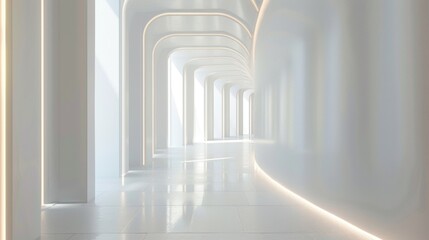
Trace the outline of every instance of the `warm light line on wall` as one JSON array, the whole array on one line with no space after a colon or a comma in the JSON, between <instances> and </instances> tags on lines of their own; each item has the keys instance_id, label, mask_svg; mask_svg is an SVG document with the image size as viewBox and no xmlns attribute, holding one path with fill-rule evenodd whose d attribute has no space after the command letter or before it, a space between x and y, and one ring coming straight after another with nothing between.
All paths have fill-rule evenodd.
<instances>
[{"instance_id":1,"label":"warm light line on wall","mask_svg":"<svg viewBox=\"0 0 429 240\"><path fill-rule=\"evenodd\" d=\"M241 26L245 31L249 37L250 38L252 38L252 34L248 27L241 21L237 18L229 14L224 13L220 12L167 12L155 16L151 19L149 21L146 25L143 32L143 36L145 36L148 29L151 24L156 20L162 17L170 17L191 16L196 16L194 17L200 16L223 17L227 18L235 22Z\"/></svg>"},{"instance_id":2,"label":"warm light line on wall","mask_svg":"<svg viewBox=\"0 0 429 240\"><path fill-rule=\"evenodd\" d=\"M250 0L254 7L255 7L256 11L258 11L258 13L260 9L259 8L255 0Z\"/></svg>"},{"instance_id":3,"label":"warm light line on wall","mask_svg":"<svg viewBox=\"0 0 429 240\"><path fill-rule=\"evenodd\" d=\"M254 35L253 34L252 53L252 57L253 69L255 66L256 56L256 42L259 32L262 20L262 18L263 18L270 0L263 0L257 19L255 26Z\"/></svg>"},{"instance_id":4,"label":"warm light line on wall","mask_svg":"<svg viewBox=\"0 0 429 240\"><path fill-rule=\"evenodd\" d=\"M41 0L41 77L41 133L41 205L43 206L45 203L45 166L45 145L44 147L45 141L45 121L44 117L45 113L45 65L44 67L45 59L45 43L44 36L45 34L44 30L45 22L45 0Z\"/></svg>"},{"instance_id":5,"label":"warm light line on wall","mask_svg":"<svg viewBox=\"0 0 429 240\"><path fill-rule=\"evenodd\" d=\"M6 183L7 179L6 175L7 173L6 169L7 165L6 142L7 141L6 137L7 133L6 122L7 106L6 102L7 98L6 96L7 92L6 90L7 86L7 70L6 55L7 57L6 48L6 25L7 27L6 19L6 0L1 0L1 40L1 105L1 172L1 236L1 240L6 240L7 234L7 212L6 214L7 208L6 203L7 185Z\"/></svg>"},{"instance_id":6,"label":"warm light line on wall","mask_svg":"<svg viewBox=\"0 0 429 240\"><path fill-rule=\"evenodd\" d=\"M184 37L188 36L193 37L222 37L227 38L231 40L240 45L240 46L245 52L249 57L251 54L249 50L242 41L241 41L237 38L231 35L223 33L214 33L194 32L185 32L183 33L174 33L166 35L159 39L154 46L153 49L157 48L158 45L163 41L169 38L176 37Z\"/></svg>"},{"instance_id":7,"label":"warm light line on wall","mask_svg":"<svg viewBox=\"0 0 429 240\"><path fill-rule=\"evenodd\" d=\"M259 173L262 177L275 187L281 192L285 194L287 197L292 199L307 209L317 214L319 214L327 219L332 221L338 224L342 227L366 239L377 240L381 240L381 238L369 233L358 227L335 215L320 207L290 190L275 180L270 176L260 167L254 158L254 164L255 172Z\"/></svg>"}]
</instances>

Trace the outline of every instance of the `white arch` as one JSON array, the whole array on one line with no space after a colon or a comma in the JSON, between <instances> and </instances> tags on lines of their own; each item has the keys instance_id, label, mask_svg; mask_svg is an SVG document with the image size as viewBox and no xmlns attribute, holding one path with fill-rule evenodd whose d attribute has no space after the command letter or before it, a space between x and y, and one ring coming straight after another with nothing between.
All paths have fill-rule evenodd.
<instances>
[{"instance_id":1,"label":"white arch","mask_svg":"<svg viewBox=\"0 0 429 240\"><path fill-rule=\"evenodd\" d=\"M237 50L232 49L229 47L222 47L214 46L216 47L209 46L205 46L207 47L182 47L176 48L172 50L167 54L165 55L170 55L176 52L181 51L215 51L219 50L227 52L231 52L232 55L235 55L242 59L243 63L246 61L245 57L240 54ZM153 64L152 67L152 76L151 81L152 87L151 91L152 111L152 123L153 123L151 127L152 129L152 142L156 142L155 135L156 124L155 117L155 106L154 108L155 100L155 75L156 71L155 70L155 64ZM152 144L152 152L155 152L155 146L156 145ZM156 55L155 53L152 57L153 62ZM143 106L145 106L145 103L143 102ZM142 82L145 83L145 81Z\"/></svg>"},{"instance_id":2,"label":"white arch","mask_svg":"<svg viewBox=\"0 0 429 240\"><path fill-rule=\"evenodd\" d=\"M194 75L197 70L205 66L214 66L216 65L212 62L217 58L215 57L208 57L204 58L199 58L193 59L187 62L184 68L184 84L188 85L187 86L183 88L188 90L189 86L193 86L191 91L193 92L194 86L195 83L190 84L189 81L194 81ZM185 143L187 144L189 143L189 139L193 139L193 135L194 129L190 133L188 130L190 126L193 126L193 124L189 124L189 120L193 122L195 117L188 119L188 106L192 106L188 99L188 94L185 94L185 110L184 117L185 115L186 128L185 132L186 136ZM201 61L211 61L206 63L201 63ZM188 75L192 75L192 80L190 79ZM230 60L236 60L232 58L228 57L225 58L230 58ZM221 65L226 63L227 62L223 62ZM238 62L232 63L237 65L237 63ZM192 98L195 96L189 95L193 97L190 98ZM237 80L241 80L241 78Z\"/></svg>"},{"instance_id":3,"label":"white arch","mask_svg":"<svg viewBox=\"0 0 429 240\"><path fill-rule=\"evenodd\" d=\"M233 65L211 65L211 63L208 67L207 65L203 68L207 69L211 69L208 71L217 72L221 72L224 74L228 74L230 75L235 74L241 77L241 78L245 78L250 80L250 76L246 76L247 71L240 69ZM187 101L185 91L186 82L187 78L185 77L184 76L184 72L187 70L183 70L185 71L181 72L183 82L182 88L184 89L183 95L181 100L182 104L179 104L179 106L183 106L183 113L179 116L183 116L183 130L183 143L187 143L187 121L186 117L187 115L187 111L185 106L187 105ZM182 65L186 67L186 63L182 63L184 64L179 65L180 72L182 68ZM169 128L170 135L169 133L168 135L170 138L171 134L170 129ZM171 83L169 78L169 80L169 86ZM169 92L171 90L170 86L169 88ZM168 95L171 96L171 93ZM170 127L170 123L168 126ZM169 112L170 114L170 109Z\"/></svg>"},{"instance_id":4,"label":"white arch","mask_svg":"<svg viewBox=\"0 0 429 240\"><path fill-rule=\"evenodd\" d=\"M125 41L126 37L125 33L126 25L126 19L122 23L122 48L123 50L121 55L122 59L122 68L121 93L121 110L122 114L121 119L121 137L123 140L121 144L121 149L122 151L121 156L123 164L125 163L125 138L126 120L127 116L125 116L126 103L125 100L125 82L123 81L128 81L126 69L126 62L125 53L126 55L125 46L126 42ZM229 14L221 12L182 12L178 13L170 12L166 12L158 15L152 18L146 25L144 29L144 34L146 31L152 22L153 23L156 19L163 17L172 16L203 16L224 17L229 19L235 22L240 25L242 29L244 29L248 36L252 39L252 34L245 24L238 18ZM122 7L122 16L126 12L128 0L125 1ZM145 33L143 38L144 42L146 38ZM145 154L142 155L145 156Z\"/></svg>"}]
</instances>

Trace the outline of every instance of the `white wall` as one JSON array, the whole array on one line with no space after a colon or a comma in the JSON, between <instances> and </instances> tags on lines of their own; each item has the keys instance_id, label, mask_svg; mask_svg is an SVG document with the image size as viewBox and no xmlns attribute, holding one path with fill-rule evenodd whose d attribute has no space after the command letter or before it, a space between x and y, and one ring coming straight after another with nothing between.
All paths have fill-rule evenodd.
<instances>
[{"instance_id":1,"label":"white wall","mask_svg":"<svg viewBox=\"0 0 429 240\"><path fill-rule=\"evenodd\" d=\"M46 25L45 40L46 49L45 56L45 134L46 138L45 143L45 203L58 202L86 202L92 199L95 193L95 171L94 160L91 153L92 139L91 135L93 132L90 111L92 107L91 90L93 85L87 59L92 55L87 51L92 45L87 42L92 40L87 30L91 25L91 19L87 17L88 8L94 2L85 0L73 1L63 0L59 1L47 0L45 12Z\"/></svg>"},{"instance_id":2,"label":"white wall","mask_svg":"<svg viewBox=\"0 0 429 240\"><path fill-rule=\"evenodd\" d=\"M119 131L119 122L120 118L119 111L119 58L119 14L120 10L119 5L119 0L95 0L95 146L96 178L120 176L120 169L119 142L120 138Z\"/></svg>"},{"instance_id":3,"label":"white wall","mask_svg":"<svg viewBox=\"0 0 429 240\"><path fill-rule=\"evenodd\" d=\"M88 182L93 182L94 175L89 169L92 159L88 159L87 152L87 130L88 132L87 123L87 86L88 82L87 75L87 6L87 2L83 0L75 1L61 0L59 11L60 15L59 43L60 69L59 75L60 83L60 109L60 120L59 139L61 140L60 151L60 176L59 201L64 202L86 202L94 197L94 190L89 188Z\"/></svg>"},{"instance_id":4,"label":"white wall","mask_svg":"<svg viewBox=\"0 0 429 240\"><path fill-rule=\"evenodd\" d=\"M257 145L256 160L261 167L276 180L307 199L370 232L384 239L423 239L428 237L429 208L428 139L429 128L427 103L429 94L428 49L428 1L412 0L355 1L301 0L265 0L266 11L261 13L261 24L256 37L256 136L261 139L274 140Z\"/></svg>"},{"instance_id":5,"label":"white wall","mask_svg":"<svg viewBox=\"0 0 429 240\"><path fill-rule=\"evenodd\" d=\"M11 236L7 239L18 240L26 239L33 240L40 236L41 176L41 157L41 117L40 113L41 107L40 89L41 85L40 78L41 55L40 34L41 25L40 10L40 1L24 0L8 1L12 8L11 14L12 26L11 48L7 48L11 52L11 73L12 81L9 82L11 89L11 126L12 142L7 143L11 148L11 165L12 169L9 188L10 200L8 207L10 211Z\"/></svg>"}]
</instances>

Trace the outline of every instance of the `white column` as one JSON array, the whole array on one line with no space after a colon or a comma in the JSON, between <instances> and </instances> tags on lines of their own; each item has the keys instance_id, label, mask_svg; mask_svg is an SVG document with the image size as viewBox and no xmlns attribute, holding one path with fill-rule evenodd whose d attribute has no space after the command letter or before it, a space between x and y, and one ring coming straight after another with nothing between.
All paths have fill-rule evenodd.
<instances>
[{"instance_id":1,"label":"white column","mask_svg":"<svg viewBox=\"0 0 429 240\"><path fill-rule=\"evenodd\" d=\"M184 93L185 99L185 121L184 123L186 127L185 128L185 133L186 135L185 140L185 145L188 145L193 143L194 128L194 117L195 113L194 104L194 83L195 79L194 78L194 74L191 74L191 71L186 71L184 74L184 89L185 95ZM193 70L192 73L194 72Z\"/></svg>"},{"instance_id":2,"label":"white column","mask_svg":"<svg viewBox=\"0 0 429 240\"><path fill-rule=\"evenodd\" d=\"M9 63L10 71L8 86L9 93L8 104L11 111L7 121L11 138L7 146L10 168L7 174L11 174L8 178L8 204L6 208L10 211L8 217L8 239L17 240L25 239L34 240L40 236L41 176L41 82L41 34L41 17L40 13L41 1L23 0L7 1L11 8L8 12L11 16L11 31L10 46L6 48L11 57Z\"/></svg>"},{"instance_id":3,"label":"white column","mask_svg":"<svg viewBox=\"0 0 429 240\"><path fill-rule=\"evenodd\" d=\"M205 82L205 103L206 107L205 108L205 140L213 140L214 118L213 119L214 111L214 80L208 78Z\"/></svg>"},{"instance_id":4,"label":"white column","mask_svg":"<svg viewBox=\"0 0 429 240\"><path fill-rule=\"evenodd\" d=\"M222 125L223 119L223 104L222 91L224 83L224 81L222 80L217 80L214 82L213 93L213 138L216 139L221 139L223 136L223 123Z\"/></svg>"},{"instance_id":5,"label":"white column","mask_svg":"<svg viewBox=\"0 0 429 240\"><path fill-rule=\"evenodd\" d=\"M230 84L225 84L222 90L223 100L223 138L231 137L230 136L230 123L231 125L230 116L230 93L232 85Z\"/></svg>"},{"instance_id":6,"label":"white column","mask_svg":"<svg viewBox=\"0 0 429 240\"><path fill-rule=\"evenodd\" d=\"M240 89L237 94L237 121L238 135L239 137L243 135L244 134L243 129L243 110L244 90L242 89Z\"/></svg>"},{"instance_id":7,"label":"white column","mask_svg":"<svg viewBox=\"0 0 429 240\"><path fill-rule=\"evenodd\" d=\"M238 104L237 97L239 89L239 87L238 85L233 85L235 86L232 86L229 95L230 93L230 134L229 136L233 137L237 137L238 135L238 113L237 108Z\"/></svg>"},{"instance_id":8,"label":"white column","mask_svg":"<svg viewBox=\"0 0 429 240\"><path fill-rule=\"evenodd\" d=\"M78 0L74 1L62 0L47 0L45 16L49 20L45 37L47 49L45 59L46 90L45 129L46 140L45 145L45 173L46 203L53 202L86 202L92 199L95 193L95 165L93 148L94 144L93 114L94 100L94 91L93 72L89 70L92 62L87 59L93 57L90 47L93 46L93 38L87 34L92 19L87 17L89 6L93 11L94 1Z\"/></svg>"}]
</instances>

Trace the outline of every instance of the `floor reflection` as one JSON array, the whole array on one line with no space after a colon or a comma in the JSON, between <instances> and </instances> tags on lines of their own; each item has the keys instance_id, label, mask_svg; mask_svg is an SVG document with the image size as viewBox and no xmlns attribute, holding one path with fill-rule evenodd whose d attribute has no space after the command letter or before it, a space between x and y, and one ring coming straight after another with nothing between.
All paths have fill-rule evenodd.
<instances>
[{"instance_id":1,"label":"floor reflection","mask_svg":"<svg viewBox=\"0 0 429 240\"><path fill-rule=\"evenodd\" d=\"M232 141L207 144L199 144L182 148L159 151L152 165L143 170L132 171L123 179L102 179L97 181L97 196L93 202L86 204L56 204L42 209L42 240L148 240L175 239L179 240L198 239L265 239L269 240L280 239L358 239L337 225L311 213L280 193L255 172L252 160L252 143Z\"/></svg>"}]
</instances>

